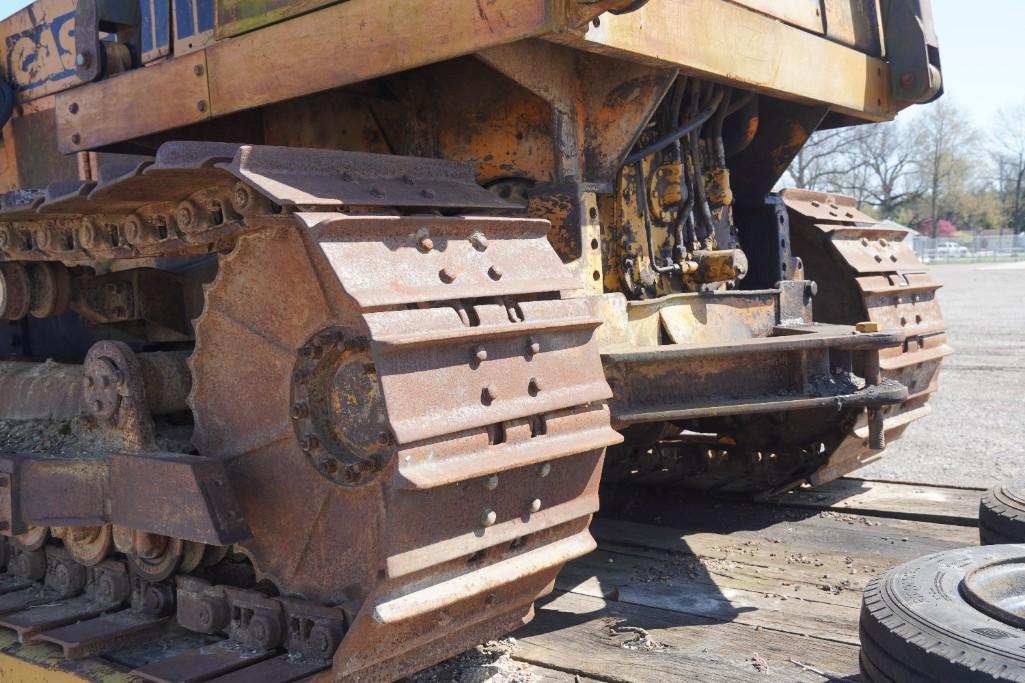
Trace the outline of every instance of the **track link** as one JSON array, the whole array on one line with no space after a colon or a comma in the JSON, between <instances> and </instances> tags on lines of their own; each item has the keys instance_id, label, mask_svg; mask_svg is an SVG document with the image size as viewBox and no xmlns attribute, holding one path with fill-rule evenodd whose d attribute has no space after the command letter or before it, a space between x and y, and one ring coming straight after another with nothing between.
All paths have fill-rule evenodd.
<instances>
[{"instance_id":1,"label":"track link","mask_svg":"<svg viewBox=\"0 0 1025 683\"><path fill-rule=\"evenodd\" d=\"M172 658L131 664L150 680L203 680L235 670L238 680L287 681L332 663L334 680L392 680L517 627L531 617L533 600L550 590L560 566L595 547L586 527L594 510L604 447L618 441L604 403L610 396L592 334L600 323L587 299L559 299L559 291L577 288L547 241L547 221L467 214L511 207L475 185L468 165L337 152L175 142L161 147L154 164L138 166L98 183L53 188L25 204L8 204L0 214L0 245L7 260L88 265L107 260L218 252L219 274L207 288L191 359L194 442L201 455L222 460L253 537L234 546L254 569L253 584L212 580L207 567L183 568L173 580L146 584L157 612L147 613L140 597L129 608L75 625L98 633L95 643L77 633L37 631L30 638L61 643L69 657L97 654L124 640L145 651L167 622L205 635ZM204 646L228 638L210 657Z\"/></svg>"}]
</instances>

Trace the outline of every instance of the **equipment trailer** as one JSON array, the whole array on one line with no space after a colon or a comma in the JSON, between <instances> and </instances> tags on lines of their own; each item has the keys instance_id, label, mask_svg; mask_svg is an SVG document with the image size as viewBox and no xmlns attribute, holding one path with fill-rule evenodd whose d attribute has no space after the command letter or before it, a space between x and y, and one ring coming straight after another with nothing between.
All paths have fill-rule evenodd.
<instances>
[{"instance_id":1,"label":"equipment trailer","mask_svg":"<svg viewBox=\"0 0 1025 683\"><path fill-rule=\"evenodd\" d=\"M54 642L70 660L147 648L185 629L193 648L131 661L136 675L153 680L395 679L522 626L565 563L590 553L599 482L674 485L734 494L769 493L834 480L873 458L912 421L925 415L947 345L934 285L900 230L879 225L846 197L771 189L813 130L883 120L940 94L939 58L927 3L916 0L268 0L39 0L3 22L3 197L0 214L0 457L1 621L25 643Z\"/></svg>"}]
</instances>

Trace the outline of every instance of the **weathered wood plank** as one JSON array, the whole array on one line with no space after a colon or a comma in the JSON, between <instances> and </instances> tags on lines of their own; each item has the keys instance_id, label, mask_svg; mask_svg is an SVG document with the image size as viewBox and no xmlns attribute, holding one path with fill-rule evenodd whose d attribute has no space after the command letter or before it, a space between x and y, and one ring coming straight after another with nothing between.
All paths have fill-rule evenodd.
<instances>
[{"instance_id":1,"label":"weathered wood plank","mask_svg":"<svg viewBox=\"0 0 1025 683\"><path fill-rule=\"evenodd\" d=\"M968 527L782 506L717 502L704 499L685 500L676 496L650 496L645 499L632 498L613 514L654 521L656 525L599 516L591 525L600 550L569 564L558 579L558 588L585 595L784 632L856 645L861 592L870 578L902 562L924 554L977 543L976 531Z\"/></svg>"},{"instance_id":2,"label":"weathered wood plank","mask_svg":"<svg viewBox=\"0 0 1025 683\"><path fill-rule=\"evenodd\" d=\"M582 674L516 659L509 655L515 650L514 640L504 639L496 643L489 643L478 647L403 679L403 683L447 683L451 681L462 683L483 683L487 681L528 681L532 683L594 683L598 680Z\"/></svg>"},{"instance_id":3,"label":"weathered wood plank","mask_svg":"<svg viewBox=\"0 0 1025 683\"><path fill-rule=\"evenodd\" d=\"M981 490L916 484L908 484L844 478L821 487L794 490L776 497L773 501L791 507L834 510L880 516L976 527Z\"/></svg>"},{"instance_id":4,"label":"weathered wood plank","mask_svg":"<svg viewBox=\"0 0 1025 683\"><path fill-rule=\"evenodd\" d=\"M603 518L595 519L591 531L603 546L614 544L692 554L712 558L728 558L764 566L779 565L779 558L803 553L814 557L827 564L849 564L845 558L851 558L859 565L882 571L902 562L925 554L978 543L977 531L972 528L884 518L874 518L823 510L813 515L720 532L693 526L684 527L679 517L662 520L662 524L654 525ZM732 512L722 518L733 518Z\"/></svg>"},{"instance_id":5,"label":"weathered wood plank","mask_svg":"<svg viewBox=\"0 0 1025 683\"><path fill-rule=\"evenodd\" d=\"M533 622L516 633L517 644L512 654L514 659L595 677L605 681L734 681L760 683L779 681L821 681L822 677L796 664L792 660L827 674L838 681L857 673L857 647L815 638L805 638L731 622L721 622L666 610L639 607L572 593L557 593L541 605ZM622 643L641 634L619 631L623 626L642 628L656 644L652 649L626 649Z\"/></svg>"},{"instance_id":6,"label":"weathered wood plank","mask_svg":"<svg viewBox=\"0 0 1025 683\"><path fill-rule=\"evenodd\" d=\"M648 559L600 550L565 566L555 585L562 590L600 598L614 597L619 602L671 611L721 621L734 622L764 629L857 645L858 607L835 600L833 594L810 586L783 580L752 581L720 574L714 576L701 568L696 569L671 562L658 563Z\"/></svg>"}]
</instances>

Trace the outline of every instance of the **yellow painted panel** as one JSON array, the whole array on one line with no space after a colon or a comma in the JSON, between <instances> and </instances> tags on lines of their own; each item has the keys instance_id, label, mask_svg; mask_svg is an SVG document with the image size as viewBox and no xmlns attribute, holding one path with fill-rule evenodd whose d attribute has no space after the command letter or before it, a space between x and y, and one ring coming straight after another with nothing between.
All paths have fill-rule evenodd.
<instances>
[{"instance_id":1,"label":"yellow painted panel","mask_svg":"<svg viewBox=\"0 0 1025 683\"><path fill-rule=\"evenodd\" d=\"M487 4L463 0L350 0L207 47L212 106L215 116L328 89L475 52L481 49L553 30L549 15L549 0L488 0Z\"/></svg>"},{"instance_id":2,"label":"yellow painted panel","mask_svg":"<svg viewBox=\"0 0 1025 683\"><path fill-rule=\"evenodd\" d=\"M819 33L823 33L823 21L820 0L731 0L736 3L777 18L787 23Z\"/></svg>"},{"instance_id":3,"label":"yellow painted panel","mask_svg":"<svg viewBox=\"0 0 1025 683\"><path fill-rule=\"evenodd\" d=\"M18 90L20 101L27 101L82 83L76 74L74 29L76 0L37 0L32 4L0 22L0 35L3 39L3 49L0 53L0 65L4 78Z\"/></svg>"},{"instance_id":4,"label":"yellow painted panel","mask_svg":"<svg viewBox=\"0 0 1025 683\"><path fill-rule=\"evenodd\" d=\"M889 119L895 112L890 97L888 65L883 61L746 8L721 0L662 0L649 3L637 11L622 15L603 14L598 26L591 25L583 32L556 34L552 40L610 55L675 66L702 76L736 82L762 92L832 105L837 110L871 119Z\"/></svg>"},{"instance_id":5,"label":"yellow painted panel","mask_svg":"<svg viewBox=\"0 0 1025 683\"><path fill-rule=\"evenodd\" d=\"M290 18L339 1L340 0L217 0L216 9L216 38L221 39L233 36Z\"/></svg>"}]
</instances>

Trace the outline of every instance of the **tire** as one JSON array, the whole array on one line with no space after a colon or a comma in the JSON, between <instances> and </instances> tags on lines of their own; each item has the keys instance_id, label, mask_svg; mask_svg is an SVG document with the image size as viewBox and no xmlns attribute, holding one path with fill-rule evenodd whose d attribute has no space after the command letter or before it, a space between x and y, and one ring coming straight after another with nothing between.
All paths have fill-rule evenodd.
<instances>
[{"instance_id":1,"label":"tire","mask_svg":"<svg viewBox=\"0 0 1025 683\"><path fill-rule=\"evenodd\" d=\"M979 524L980 544L985 545L1012 543L1025 543L1025 478L994 487L985 493L980 500L979 515Z\"/></svg>"},{"instance_id":2,"label":"tire","mask_svg":"<svg viewBox=\"0 0 1025 683\"><path fill-rule=\"evenodd\" d=\"M1025 544L966 548L929 555L904 564L870 581L865 590L859 625L861 643L860 666L863 679L871 683L931 683L987 681L1025 681L1025 630L987 615L965 599L964 577L974 570L999 562L1025 568Z\"/></svg>"}]
</instances>

